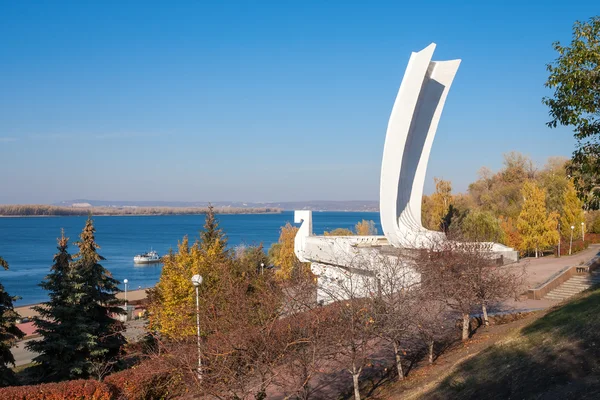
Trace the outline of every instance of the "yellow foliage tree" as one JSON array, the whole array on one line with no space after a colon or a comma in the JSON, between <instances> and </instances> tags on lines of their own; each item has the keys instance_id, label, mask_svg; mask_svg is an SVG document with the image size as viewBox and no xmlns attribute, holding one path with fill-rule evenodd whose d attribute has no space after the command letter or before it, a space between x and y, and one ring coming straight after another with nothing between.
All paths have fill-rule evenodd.
<instances>
[{"instance_id":1,"label":"yellow foliage tree","mask_svg":"<svg viewBox=\"0 0 600 400\"><path fill-rule=\"evenodd\" d=\"M223 277L223 270L230 270L231 268L216 268L225 265L229 267L233 265L231 256L226 249L227 242L223 233L218 227L213 208L209 206L205 221L204 228L200 235L200 240L190 246L187 236L178 244L178 251L169 253L163 260L164 264L160 278L155 288L150 290L148 310L150 314L149 323L150 329L157 330L164 336L175 339L183 338L195 334L195 290L191 282L192 275L201 274L204 282L200 288L202 293L201 302L212 302L211 307L218 307L215 293L218 289L219 282Z\"/></svg>"},{"instance_id":2,"label":"yellow foliage tree","mask_svg":"<svg viewBox=\"0 0 600 400\"><path fill-rule=\"evenodd\" d=\"M355 226L355 229L356 235L363 236L368 236L377 235L377 229L373 220L369 220L369 221L363 219L360 223L359 221Z\"/></svg>"},{"instance_id":3,"label":"yellow foliage tree","mask_svg":"<svg viewBox=\"0 0 600 400\"><path fill-rule=\"evenodd\" d=\"M578 198L576 190L572 181L570 181L565 191L563 196L562 215L560 219L561 225L561 233L564 238L569 238L571 234L571 226L573 226L573 238L581 238L582 234L582 224L584 221L583 202Z\"/></svg>"},{"instance_id":4,"label":"yellow foliage tree","mask_svg":"<svg viewBox=\"0 0 600 400\"><path fill-rule=\"evenodd\" d=\"M159 281L150 294L149 313L150 313L149 322L150 329L158 331L167 337L174 338L181 338L194 334L194 326L191 322L193 317L194 293L194 288L191 284L191 277L196 273L199 256L199 250L197 245L190 247L187 235L178 245L178 251L165 256L163 269Z\"/></svg>"},{"instance_id":5,"label":"yellow foliage tree","mask_svg":"<svg viewBox=\"0 0 600 400\"><path fill-rule=\"evenodd\" d=\"M522 208L517 221L517 228L521 238L521 250L526 251L535 251L535 256L538 257L540 251L552 245L558 241L558 234L556 230L557 217L555 213L548 215L546 208L546 199L545 191L539 188L535 182L528 181L523 185L522 194L524 200Z\"/></svg>"},{"instance_id":6,"label":"yellow foliage tree","mask_svg":"<svg viewBox=\"0 0 600 400\"><path fill-rule=\"evenodd\" d=\"M276 278L283 281L289 280L295 277L304 276L309 273L309 264L300 262L296 256L294 250L294 242L296 234L299 228L292 226L289 222L281 228L278 242L272 245L269 251L269 256L273 264L278 268L275 273Z\"/></svg>"},{"instance_id":7,"label":"yellow foliage tree","mask_svg":"<svg viewBox=\"0 0 600 400\"><path fill-rule=\"evenodd\" d=\"M324 236L352 236L355 234L350 229L344 228L336 228L332 230L324 232Z\"/></svg>"},{"instance_id":8,"label":"yellow foliage tree","mask_svg":"<svg viewBox=\"0 0 600 400\"><path fill-rule=\"evenodd\" d=\"M423 210L427 212L423 216L423 223L428 229L435 230L440 230L445 216L448 214L452 200L452 182L437 178L434 178L436 188L434 193L429 197L424 199L424 205Z\"/></svg>"}]
</instances>

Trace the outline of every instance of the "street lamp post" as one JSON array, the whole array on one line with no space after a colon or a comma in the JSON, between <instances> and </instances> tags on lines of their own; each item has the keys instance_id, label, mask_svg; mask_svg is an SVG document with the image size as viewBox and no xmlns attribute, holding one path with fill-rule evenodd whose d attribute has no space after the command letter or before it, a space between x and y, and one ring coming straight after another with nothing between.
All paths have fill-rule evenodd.
<instances>
[{"instance_id":1,"label":"street lamp post","mask_svg":"<svg viewBox=\"0 0 600 400\"><path fill-rule=\"evenodd\" d=\"M125 279L122 281L124 282L124 286L125 290L124 291L125 305L126 311L127 309L127 287L128 281L129 280Z\"/></svg>"},{"instance_id":2,"label":"street lamp post","mask_svg":"<svg viewBox=\"0 0 600 400\"><path fill-rule=\"evenodd\" d=\"M584 242L585 240L584 226L584 222L581 222L582 239Z\"/></svg>"},{"instance_id":3,"label":"street lamp post","mask_svg":"<svg viewBox=\"0 0 600 400\"><path fill-rule=\"evenodd\" d=\"M571 235L570 240L569 255L573 254L572 253L572 243L574 227L572 224L571 229Z\"/></svg>"},{"instance_id":4,"label":"street lamp post","mask_svg":"<svg viewBox=\"0 0 600 400\"><path fill-rule=\"evenodd\" d=\"M560 223L558 223L558 257L562 256L561 255L561 238Z\"/></svg>"},{"instance_id":5,"label":"street lamp post","mask_svg":"<svg viewBox=\"0 0 600 400\"><path fill-rule=\"evenodd\" d=\"M260 265L261 267L261 274L264 274L264 265L265 265L262 261Z\"/></svg>"},{"instance_id":6,"label":"street lamp post","mask_svg":"<svg viewBox=\"0 0 600 400\"><path fill-rule=\"evenodd\" d=\"M200 335L200 330L199 307L199 287L203 280L202 275L194 275L192 278L192 282L195 288L196 296L196 306L197 328L197 340L198 362L197 371L198 379L201 380L202 378L202 367L201 358Z\"/></svg>"}]
</instances>

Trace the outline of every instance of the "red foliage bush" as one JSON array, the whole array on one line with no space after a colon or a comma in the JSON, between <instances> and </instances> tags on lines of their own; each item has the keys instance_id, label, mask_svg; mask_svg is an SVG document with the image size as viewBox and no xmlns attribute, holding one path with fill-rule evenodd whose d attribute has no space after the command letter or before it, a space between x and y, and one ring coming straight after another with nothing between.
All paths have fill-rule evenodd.
<instances>
[{"instance_id":1,"label":"red foliage bush","mask_svg":"<svg viewBox=\"0 0 600 400\"><path fill-rule=\"evenodd\" d=\"M107 384L94 380L75 380L63 382L26 386L20 386L0 388L0 399L5 400L109 400L114 398L112 394L111 389Z\"/></svg>"},{"instance_id":2,"label":"red foliage bush","mask_svg":"<svg viewBox=\"0 0 600 400\"><path fill-rule=\"evenodd\" d=\"M138 400L163 399L175 398L180 392L180 387L181 380L179 376L175 371L169 370L164 360L159 359L148 359L136 366L129 369L112 374L106 377L104 381L112 390L116 399Z\"/></svg>"},{"instance_id":3,"label":"red foliage bush","mask_svg":"<svg viewBox=\"0 0 600 400\"><path fill-rule=\"evenodd\" d=\"M586 241L587 241L593 244L600 243L600 234L596 233L586 233L585 236Z\"/></svg>"},{"instance_id":4,"label":"red foliage bush","mask_svg":"<svg viewBox=\"0 0 600 400\"><path fill-rule=\"evenodd\" d=\"M572 244L571 250L571 254L575 254L579 252L588 248L590 243L588 240L588 236L586 233L586 241L578 240L574 240ZM563 240L561 244L560 252L560 256L569 255L569 241ZM555 248L554 254L557 255L558 248Z\"/></svg>"}]
</instances>

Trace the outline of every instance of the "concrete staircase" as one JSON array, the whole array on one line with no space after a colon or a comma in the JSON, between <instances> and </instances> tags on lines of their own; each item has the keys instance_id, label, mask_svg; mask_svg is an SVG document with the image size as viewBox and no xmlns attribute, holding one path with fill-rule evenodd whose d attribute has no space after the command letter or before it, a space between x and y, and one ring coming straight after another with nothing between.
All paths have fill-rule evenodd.
<instances>
[{"instance_id":1,"label":"concrete staircase","mask_svg":"<svg viewBox=\"0 0 600 400\"><path fill-rule=\"evenodd\" d=\"M581 292L591 287L592 285L600 283L600 272L595 271L591 273L583 275L576 275L549 292L544 297L545 299L557 301L562 301L571 297L576 294Z\"/></svg>"}]
</instances>

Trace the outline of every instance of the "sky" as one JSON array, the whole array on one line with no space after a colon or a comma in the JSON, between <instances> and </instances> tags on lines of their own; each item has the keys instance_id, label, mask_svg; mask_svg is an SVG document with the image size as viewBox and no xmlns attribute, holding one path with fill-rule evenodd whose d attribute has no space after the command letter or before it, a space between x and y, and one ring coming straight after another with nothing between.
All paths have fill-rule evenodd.
<instances>
[{"instance_id":1,"label":"sky","mask_svg":"<svg viewBox=\"0 0 600 400\"><path fill-rule=\"evenodd\" d=\"M418 51L434 41L438 45L433 60L462 59L461 64L447 99L430 156L425 193L433 191L433 176L451 180L456 193L466 190L482 166L499 170L504 153L515 150L524 153L541 166L549 156L569 156L576 146L570 128L547 129L548 111L540 99L552 93L543 86L547 76L545 65L557 57L551 45L553 41L570 42L573 22L600 14L597 1L413 1L187 1L20 2L0 0L0 203L51 203L69 199L195 201L376 200L379 195L379 178L387 121L411 52Z\"/></svg>"}]
</instances>

